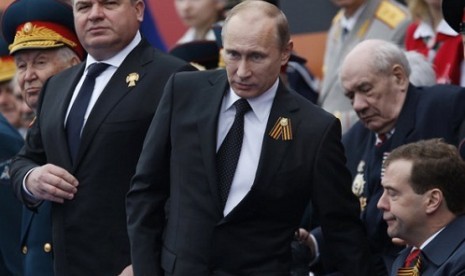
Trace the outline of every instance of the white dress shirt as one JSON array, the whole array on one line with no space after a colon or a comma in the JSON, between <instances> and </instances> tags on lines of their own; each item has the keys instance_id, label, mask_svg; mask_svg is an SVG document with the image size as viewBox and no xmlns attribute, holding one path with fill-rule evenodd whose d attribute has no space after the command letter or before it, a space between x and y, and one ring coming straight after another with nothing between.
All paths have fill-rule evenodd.
<instances>
[{"instance_id":1,"label":"white dress shirt","mask_svg":"<svg viewBox=\"0 0 465 276\"><path fill-rule=\"evenodd\" d=\"M254 182L260 156L264 134L274 98L276 94L279 81L278 78L269 90L257 97L247 100L252 109L244 115L244 137L240 155L226 204L223 212L225 216L245 197L250 190ZM220 147L234 121L236 111L233 105L240 97L230 88L223 98L218 121L217 146L217 152Z\"/></svg>"},{"instance_id":2,"label":"white dress shirt","mask_svg":"<svg viewBox=\"0 0 465 276\"><path fill-rule=\"evenodd\" d=\"M122 50L114 56L106 60L97 61L89 54L87 56L85 72L82 76L75 88L73 95L68 107L64 123L66 127L66 121L72 106L77 96L87 74L88 69L91 64L98 62L106 63L110 65L107 69L100 74L96 79L94 89L86 112L84 118L84 125L85 125L91 111L104 89L108 82L130 52L138 45L141 40L141 36L138 31L133 40Z\"/></svg>"}]
</instances>

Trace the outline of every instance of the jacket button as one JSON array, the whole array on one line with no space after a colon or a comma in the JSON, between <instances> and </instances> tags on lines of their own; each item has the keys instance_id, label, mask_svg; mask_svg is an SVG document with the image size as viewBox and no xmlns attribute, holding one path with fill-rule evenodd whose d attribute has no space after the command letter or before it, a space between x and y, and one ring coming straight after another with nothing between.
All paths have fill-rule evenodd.
<instances>
[{"instance_id":1,"label":"jacket button","mask_svg":"<svg viewBox=\"0 0 465 276\"><path fill-rule=\"evenodd\" d=\"M52 248L51 244L49 243L45 243L43 248L46 253L47 253L51 252Z\"/></svg>"},{"instance_id":2,"label":"jacket button","mask_svg":"<svg viewBox=\"0 0 465 276\"><path fill-rule=\"evenodd\" d=\"M23 254L27 254L28 249L27 246L23 246L21 251L22 251Z\"/></svg>"}]
</instances>

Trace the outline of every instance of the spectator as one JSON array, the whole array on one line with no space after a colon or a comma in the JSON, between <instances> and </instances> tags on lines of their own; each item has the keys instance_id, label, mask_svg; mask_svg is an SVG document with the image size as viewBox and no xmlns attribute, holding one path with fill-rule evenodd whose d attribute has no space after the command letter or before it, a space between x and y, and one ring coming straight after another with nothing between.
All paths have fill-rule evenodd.
<instances>
[{"instance_id":1,"label":"spectator","mask_svg":"<svg viewBox=\"0 0 465 276\"><path fill-rule=\"evenodd\" d=\"M359 119L353 111L349 100L343 96L343 91L339 79L339 74L341 62L350 50L362 40L375 38L388 40L402 45L404 41L405 30L409 22L409 17L407 9L399 3L389 0L332 0L337 6L341 8L333 20L327 38L325 55L323 63L323 75L322 85L318 100L318 104L328 111L332 113L341 120L343 134Z\"/></svg>"},{"instance_id":2,"label":"spectator","mask_svg":"<svg viewBox=\"0 0 465 276\"><path fill-rule=\"evenodd\" d=\"M409 83L410 67L403 51L397 46L392 43L380 40L367 40L356 46L345 59L341 68L341 81L345 94L351 102L360 120L343 138L347 159L347 165L352 174L353 180L352 190L358 196L363 210L362 215L373 252L383 257L387 268L391 267L392 262L402 248L392 243L386 232L387 227L376 205L383 191L380 184L382 171L382 165L386 155L394 149L404 144L430 138L442 138L448 143L457 145L463 135L463 122L465 118L465 89L458 86L448 85L437 85L430 87L416 87Z\"/></svg>"},{"instance_id":3,"label":"spectator","mask_svg":"<svg viewBox=\"0 0 465 276\"><path fill-rule=\"evenodd\" d=\"M44 85L37 111L37 118L29 131L25 146L12 164L12 179L17 195L29 207L33 209L41 203L51 202L54 252L54 274L61 275L125 275L131 272L129 246L126 224L125 199L148 126L153 116L167 79L174 71L191 68L184 62L154 49L141 36L138 30L144 14L144 0L99 1L95 0L74 0L73 5L75 27L78 38L88 53L85 62L54 75ZM28 5L40 5L39 0L28 0ZM97 77L93 74L96 67L104 71ZM40 12L47 15L52 10L41 7ZM9 33L16 33L13 29L8 28Z\"/></svg>"},{"instance_id":4,"label":"spectator","mask_svg":"<svg viewBox=\"0 0 465 276\"><path fill-rule=\"evenodd\" d=\"M206 40L215 41L215 36L212 27L214 23L222 20L223 13L225 4L225 0L174 0L176 10L179 17L188 28L187 32L178 40L177 44L179 44L201 40Z\"/></svg>"},{"instance_id":5,"label":"spectator","mask_svg":"<svg viewBox=\"0 0 465 276\"><path fill-rule=\"evenodd\" d=\"M463 53L463 46L460 35L449 26L443 18L441 7L441 0L412 0L407 3L411 13L415 20L408 26L405 39L405 49L408 51L416 51L422 54L432 63L436 73L437 83L448 83L465 86L465 75Z\"/></svg>"},{"instance_id":6,"label":"spectator","mask_svg":"<svg viewBox=\"0 0 465 276\"><path fill-rule=\"evenodd\" d=\"M15 154L19 151L23 144L23 139L14 127L9 124L5 117L0 112L0 202L0 265L0 275L22 275L22 259L19 245L21 225L21 203L15 197L11 187L9 172L10 163Z\"/></svg>"},{"instance_id":7,"label":"spectator","mask_svg":"<svg viewBox=\"0 0 465 276\"><path fill-rule=\"evenodd\" d=\"M10 45L10 51L18 68L14 81L24 101L33 111L37 110L39 95L43 86L49 77L80 62L84 55L84 51L74 31L71 6L52 0L18 0L10 5L5 11L3 18L3 32ZM52 241L51 202L44 202L32 210L24 208L22 218L21 241L21 250L24 256L24 267L21 275L28 276L48 276L53 275L53 267L54 245ZM25 122L27 129L31 123Z\"/></svg>"},{"instance_id":8,"label":"spectator","mask_svg":"<svg viewBox=\"0 0 465 276\"><path fill-rule=\"evenodd\" d=\"M403 239L409 246L401 252L394 262L391 275L463 275L465 268L465 186L463 182L465 178L465 163L461 158L456 148L437 139L433 139L409 144L397 148L390 153L384 164L384 175L381 182L384 191L377 204L383 214L383 219L388 223L387 232L390 237ZM414 271L418 274L405 274Z\"/></svg>"}]
</instances>

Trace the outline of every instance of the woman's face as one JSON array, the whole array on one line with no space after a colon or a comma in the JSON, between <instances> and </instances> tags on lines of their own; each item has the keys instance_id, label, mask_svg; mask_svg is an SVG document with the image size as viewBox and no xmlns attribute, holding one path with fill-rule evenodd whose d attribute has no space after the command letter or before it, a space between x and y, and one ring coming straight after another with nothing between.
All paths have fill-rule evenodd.
<instances>
[{"instance_id":1,"label":"woman's face","mask_svg":"<svg viewBox=\"0 0 465 276\"><path fill-rule=\"evenodd\" d=\"M205 27L212 24L218 20L218 15L220 11L223 7L221 4L222 0L175 0L175 7L179 17L183 21L185 25L189 27L200 28Z\"/></svg>"}]
</instances>

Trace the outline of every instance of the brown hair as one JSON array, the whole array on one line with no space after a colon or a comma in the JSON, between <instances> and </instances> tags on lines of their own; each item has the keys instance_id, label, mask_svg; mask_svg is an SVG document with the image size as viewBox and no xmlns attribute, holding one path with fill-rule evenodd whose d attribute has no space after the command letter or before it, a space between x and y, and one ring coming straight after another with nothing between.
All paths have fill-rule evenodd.
<instances>
[{"instance_id":1,"label":"brown hair","mask_svg":"<svg viewBox=\"0 0 465 276\"><path fill-rule=\"evenodd\" d=\"M412 168L409 181L415 193L422 194L429 190L436 188L440 189L444 196L448 209L455 214L458 215L465 213L465 163L460 156L456 147L442 141L442 139L430 139L404 145L393 150L388 156L383 165L386 168L393 162L397 160L406 160L412 162Z\"/></svg>"}]
</instances>

